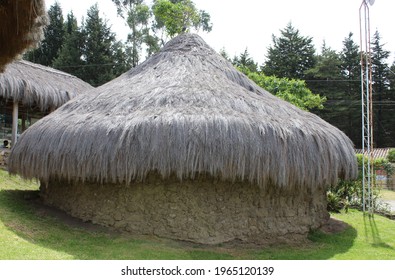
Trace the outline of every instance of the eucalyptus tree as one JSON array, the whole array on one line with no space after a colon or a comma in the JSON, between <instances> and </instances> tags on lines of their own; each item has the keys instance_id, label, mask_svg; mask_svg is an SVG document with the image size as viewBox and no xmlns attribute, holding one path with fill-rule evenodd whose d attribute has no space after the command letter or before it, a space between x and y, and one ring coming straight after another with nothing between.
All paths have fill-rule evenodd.
<instances>
[{"instance_id":1,"label":"eucalyptus tree","mask_svg":"<svg viewBox=\"0 0 395 280\"><path fill-rule=\"evenodd\" d=\"M132 68L138 65L141 59L143 50L149 56L159 50L158 39L152 30L152 24L153 16L150 7L142 0L112 0L117 8L118 15L125 19L127 24L130 29L126 42L127 46L127 51L131 59Z\"/></svg>"},{"instance_id":2,"label":"eucalyptus tree","mask_svg":"<svg viewBox=\"0 0 395 280\"><path fill-rule=\"evenodd\" d=\"M212 29L211 17L209 13L203 10L198 10L193 1L189 0L155 0L152 8L155 19L154 29L160 34L161 42L162 46L167 41L169 37L171 38L179 34L193 30L197 31L201 29L209 33Z\"/></svg>"}]
</instances>

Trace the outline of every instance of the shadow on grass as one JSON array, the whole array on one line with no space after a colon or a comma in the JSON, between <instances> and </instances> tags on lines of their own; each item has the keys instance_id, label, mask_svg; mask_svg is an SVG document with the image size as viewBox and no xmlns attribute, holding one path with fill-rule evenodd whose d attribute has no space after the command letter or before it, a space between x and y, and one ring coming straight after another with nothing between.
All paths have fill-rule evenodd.
<instances>
[{"instance_id":1,"label":"shadow on grass","mask_svg":"<svg viewBox=\"0 0 395 280\"><path fill-rule=\"evenodd\" d=\"M191 243L144 236L133 236L113 231L107 228L83 222L68 215L61 211L45 206L38 202L38 191L2 190L0 194L0 220L5 224L7 228L20 237L29 242L41 247L65 253L65 258L82 259L188 259L222 260L231 259L278 259L282 260L297 259L313 260L318 259L329 259L335 255L347 252L352 246L357 234L356 230L351 227L340 233L334 234L326 234L318 231L309 235L309 241L298 246L280 245L261 247L246 246L242 244L224 244L213 246L200 245ZM21 259L31 259L28 255L21 253Z\"/></svg>"},{"instance_id":2,"label":"shadow on grass","mask_svg":"<svg viewBox=\"0 0 395 280\"><path fill-rule=\"evenodd\" d=\"M389 249L394 249L392 246L382 241L379 230L378 230L374 216L366 212L363 216L364 227L365 233L365 238L368 243L370 237L372 240L372 246L375 247L379 247Z\"/></svg>"}]
</instances>

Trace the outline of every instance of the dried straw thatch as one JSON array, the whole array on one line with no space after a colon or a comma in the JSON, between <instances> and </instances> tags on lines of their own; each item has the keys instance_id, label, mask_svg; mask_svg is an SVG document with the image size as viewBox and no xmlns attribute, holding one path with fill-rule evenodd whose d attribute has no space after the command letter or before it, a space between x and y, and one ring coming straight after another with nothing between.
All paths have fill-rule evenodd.
<instances>
[{"instance_id":1,"label":"dried straw thatch","mask_svg":"<svg viewBox=\"0 0 395 280\"><path fill-rule=\"evenodd\" d=\"M45 9L45 4L44 0L0 0L0 73L4 71L4 66L12 61L15 57L26 49L35 46L43 37L43 28L48 22L48 18Z\"/></svg>"},{"instance_id":2,"label":"dried straw thatch","mask_svg":"<svg viewBox=\"0 0 395 280\"><path fill-rule=\"evenodd\" d=\"M357 174L355 155L351 141L340 131L313 114L301 110L277 98L256 85L213 50L197 35L183 34L170 41L160 52L142 64L110 82L93 90L93 94L80 96L67 103L52 114L38 122L24 133L12 151L9 163L9 172L21 174L24 178L39 178L43 183L55 179L75 181L130 184L135 181L143 181L149 173L156 172L165 179L175 175L179 180L208 175L227 181L245 181L256 184L263 188L267 186L312 188L336 183L339 177L352 178Z\"/></svg>"},{"instance_id":3,"label":"dried straw thatch","mask_svg":"<svg viewBox=\"0 0 395 280\"><path fill-rule=\"evenodd\" d=\"M87 83L71 75L51 68L25 61L19 60L7 65L5 72L0 74L0 98L20 103L27 107L37 107L41 111L46 111L60 107L62 105L79 94L93 88Z\"/></svg>"}]
</instances>

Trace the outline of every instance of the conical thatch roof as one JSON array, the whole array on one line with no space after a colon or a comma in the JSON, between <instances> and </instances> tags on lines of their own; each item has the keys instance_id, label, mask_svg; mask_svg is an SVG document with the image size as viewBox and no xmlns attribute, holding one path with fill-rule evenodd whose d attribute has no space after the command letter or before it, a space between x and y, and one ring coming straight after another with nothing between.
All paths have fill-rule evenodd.
<instances>
[{"instance_id":1,"label":"conical thatch roof","mask_svg":"<svg viewBox=\"0 0 395 280\"><path fill-rule=\"evenodd\" d=\"M21 103L27 107L37 107L42 111L46 111L50 109L54 109L59 107L79 94L93 88L89 84L74 76L51 68L25 61L19 60L7 65L5 72L0 74L0 98L11 100L15 102Z\"/></svg>"},{"instance_id":2,"label":"conical thatch roof","mask_svg":"<svg viewBox=\"0 0 395 280\"><path fill-rule=\"evenodd\" d=\"M4 71L4 66L9 63L19 54L28 48L34 47L43 37L43 27L48 24L48 18L45 9L45 4L44 0L1 0L0 3L0 73Z\"/></svg>"},{"instance_id":3,"label":"conical thatch roof","mask_svg":"<svg viewBox=\"0 0 395 280\"><path fill-rule=\"evenodd\" d=\"M312 187L335 183L339 177L350 178L356 175L356 161L352 143L343 133L313 114L301 110L277 98L256 85L213 50L197 35L183 34L170 41L160 52L140 65L107 84L93 90L94 94L79 96L33 126L24 133L12 151L9 163L10 173L18 173L27 178L38 178L44 182L57 178L108 183L126 183L143 180L151 172L158 172L164 179L174 175L180 179L194 178L198 175L208 175L226 180L243 180L264 186L271 185L282 187Z\"/></svg>"}]
</instances>

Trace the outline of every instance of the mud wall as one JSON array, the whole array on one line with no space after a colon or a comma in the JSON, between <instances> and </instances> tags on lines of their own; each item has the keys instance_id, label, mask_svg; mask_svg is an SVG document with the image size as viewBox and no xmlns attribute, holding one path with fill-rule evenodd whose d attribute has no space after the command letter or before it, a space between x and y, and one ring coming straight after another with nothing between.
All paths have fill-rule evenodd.
<instances>
[{"instance_id":1,"label":"mud wall","mask_svg":"<svg viewBox=\"0 0 395 280\"><path fill-rule=\"evenodd\" d=\"M10 149L8 149L0 148L0 168L5 170L7 169L7 165L10 152Z\"/></svg>"},{"instance_id":2,"label":"mud wall","mask_svg":"<svg viewBox=\"0 0 395 280\"><path fill-rule=\"evenodd\" d=\"M152 235L207 244L215 244L235 240L239 240L250 243L263 244L279 242L293 243L305 239L310 229L314 229L326 223L329 218L326 208L326 198L324 189L318 189L308 193L304 190L297 190L281 191L277 188L269 188L262 190L255 186L238 183L227 183L210 180L202 181L166 182L156 179L143 183L135 184L131 186L113 185L106 185L58 182L54 181L41 186L41 195L46 203L57 207L76 217L99 224L112 227L137 234Z\"/></svg>"}]
</instances>

